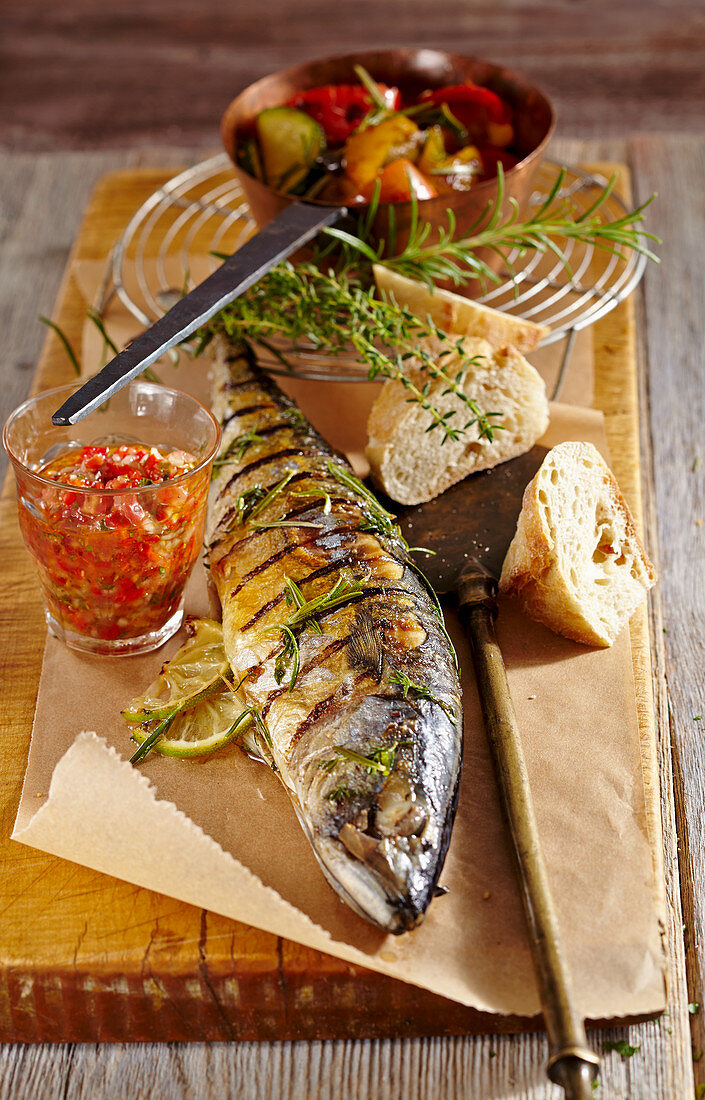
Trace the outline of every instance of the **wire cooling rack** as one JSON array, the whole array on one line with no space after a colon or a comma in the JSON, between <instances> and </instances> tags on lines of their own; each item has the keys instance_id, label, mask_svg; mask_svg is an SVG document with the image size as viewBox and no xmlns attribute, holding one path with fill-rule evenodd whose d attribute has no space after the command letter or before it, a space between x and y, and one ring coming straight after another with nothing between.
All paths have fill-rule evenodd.
<instances>
[{"instance_id":1,"label":"wire cooling rack","mask_svg":"<svg viewBox=\"0 0 705 1100\"><path fill-rule=\"evenodd\" d=\"M154 192L134 215L113 251L112 288L129 311L145 326L153 323L183 294L207 276L221 262L213 253L232 253L257 230L240 185L232 173L228 156L222 153L183 171ZM557 395L566 371L576 334L608 313L633 291L641 278L647 260L632 250L623 257L567 239L558 241L570 270L552 253L509 251L499 285L494 285L478 300L492 307L551 327L551 332L541 345L565 341L562 363L553 397ZM296 375L317 380L343 381L366 380L367 368L350 352L334 357L321 354L312 346L279 344ZM569 197L577 213L588 209L606 188L607 178L568 167L559 197ZM538 169L529 207L539 207L553 188L561 166L545 160ZM619 219L628 209L613 192L599 210L604 222ZM286 373L276 356L261 355L262 365L273 373Z\"/></svg>"}]
</instances>

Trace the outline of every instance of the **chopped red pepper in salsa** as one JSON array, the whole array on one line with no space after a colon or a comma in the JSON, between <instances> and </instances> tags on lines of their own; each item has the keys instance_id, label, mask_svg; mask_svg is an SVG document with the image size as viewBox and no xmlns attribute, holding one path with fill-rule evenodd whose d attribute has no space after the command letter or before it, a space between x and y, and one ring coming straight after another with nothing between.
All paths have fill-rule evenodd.
<instances>
[{"instance_id":1,"label":"chopped red pepper in salsa","mask_svg":"<svg viewBox=\"0 0 705 1100\"><path fill-rule=\"evenodd\" d=\"M197 468L200 461L191 454L135 444L109 444L74 448L55 458L35 472L57 485L45 487L33 510L19 510L25 540L36 559L49 610L64 629L103 640L139 637L159 629L177 610L187 578L200 551L209 481L208 469L201 470L188 480L174 481Z\"/></svg>"}]
</instances>

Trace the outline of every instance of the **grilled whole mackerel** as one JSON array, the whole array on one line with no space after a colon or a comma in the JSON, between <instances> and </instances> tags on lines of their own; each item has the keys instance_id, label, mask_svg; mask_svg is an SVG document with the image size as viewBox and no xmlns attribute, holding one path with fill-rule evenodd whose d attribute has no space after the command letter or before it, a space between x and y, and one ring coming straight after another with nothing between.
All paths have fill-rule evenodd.
<instances>
[{"instance_id":1,"label":"grilled whole mackerel","mask_svg":"<svg viewBox=\"0 0 705 1100\"><path fill-rule=\"evenodd\" d=\"M346 459L334 452L289 399L257 367L247 350L222 344L214 366L214 411L224 429L216 468L206 542L210 572L222 606L225 652L254 719L252 729L260 754L279 774L321 867L331 885L357 913L388 932L401 933L419 924L435 892L450 838L462 759L462 718L456 661L437 602L407 556L407 548L393 519L356 480Z\"/></svg>"}]
</instances>

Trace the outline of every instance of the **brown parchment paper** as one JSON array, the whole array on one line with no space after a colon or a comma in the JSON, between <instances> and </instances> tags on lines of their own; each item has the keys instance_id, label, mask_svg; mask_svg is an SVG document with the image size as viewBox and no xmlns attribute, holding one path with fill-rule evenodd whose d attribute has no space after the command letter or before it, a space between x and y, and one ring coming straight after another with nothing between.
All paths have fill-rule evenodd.
<instances>
[{"instance_id":1,"label":"brown parchment paper","mask_svg":"<svg viewBox=\"0 0 705 1100\"><path fill-rule=\"evenodd\" d=\"M138 771L125 762L132 750L119 710L151 679L179 639L155 654L137 658L93 658L69 651L51 637L47 642L25 784L13 837L21 842L270 931L486 1011L532 1015L540 1011L520 904L464 639L449 616L463 670L466 743L459 809L442 881L451 892L433 903L422 927L402 937L385 936L354 915L324 881L277 777L232 746L200 762L173 761L152 755ZM649 1013L664 1008L664 988L659 903L648 842L630 647L627 630L608 651L581 647L529 621L507 602L502 605L498 629L525 749L539 825L581 1011L592 1018ZM285 385L334 444L345 447L359 466L365 416L375 387L297 382ZM565 439L586 439L605 449L601 415L589 410L554 405L547 446ZM187 611L197 614L207 610L203 573L197 570L188 588ZM202 364L181 365L177 382L181 388L203 388Z\"/></svg>"}]
</instances>

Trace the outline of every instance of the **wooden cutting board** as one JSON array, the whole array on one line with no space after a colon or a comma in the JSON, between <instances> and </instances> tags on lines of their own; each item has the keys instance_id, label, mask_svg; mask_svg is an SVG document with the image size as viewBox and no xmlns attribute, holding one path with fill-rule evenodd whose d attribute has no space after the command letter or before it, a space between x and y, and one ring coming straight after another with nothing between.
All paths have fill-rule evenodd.
<instances>
[{"instance_id":1,"label":"wooden cutting board","mask_svg":"<svg viewBox=\"0 0 705 1100\"><path fill-rule=\"evenodd\" d=\"M9 840L21 792L45 638L42 605L31 562L23 546L17 524L13 480L10 474L0 499L0 632L4 660L0 713L4 747L0 763L0 1041L86 1041L292 1039L434 1035L526 1030L537 1022L481 1013L272 935L33 850ZM595 403L605 414L612 466L640 525L641 521L637 377L633 303L625 302L594 327ZM79 260L104 260L137 207L173 173L156 169L114 173L104 178L95 191L66 271L53 318L79 348L86 307L71 271ZM631 631L648 811L656 873L662 878L658 787L646 610L632 620ZM37 371L33 391L70 381L73 374L57 338L49 334ZM607 175L615 166L598 166ZM126 831L140 823L125 821Z\"/></svg>"}]
</instances>

